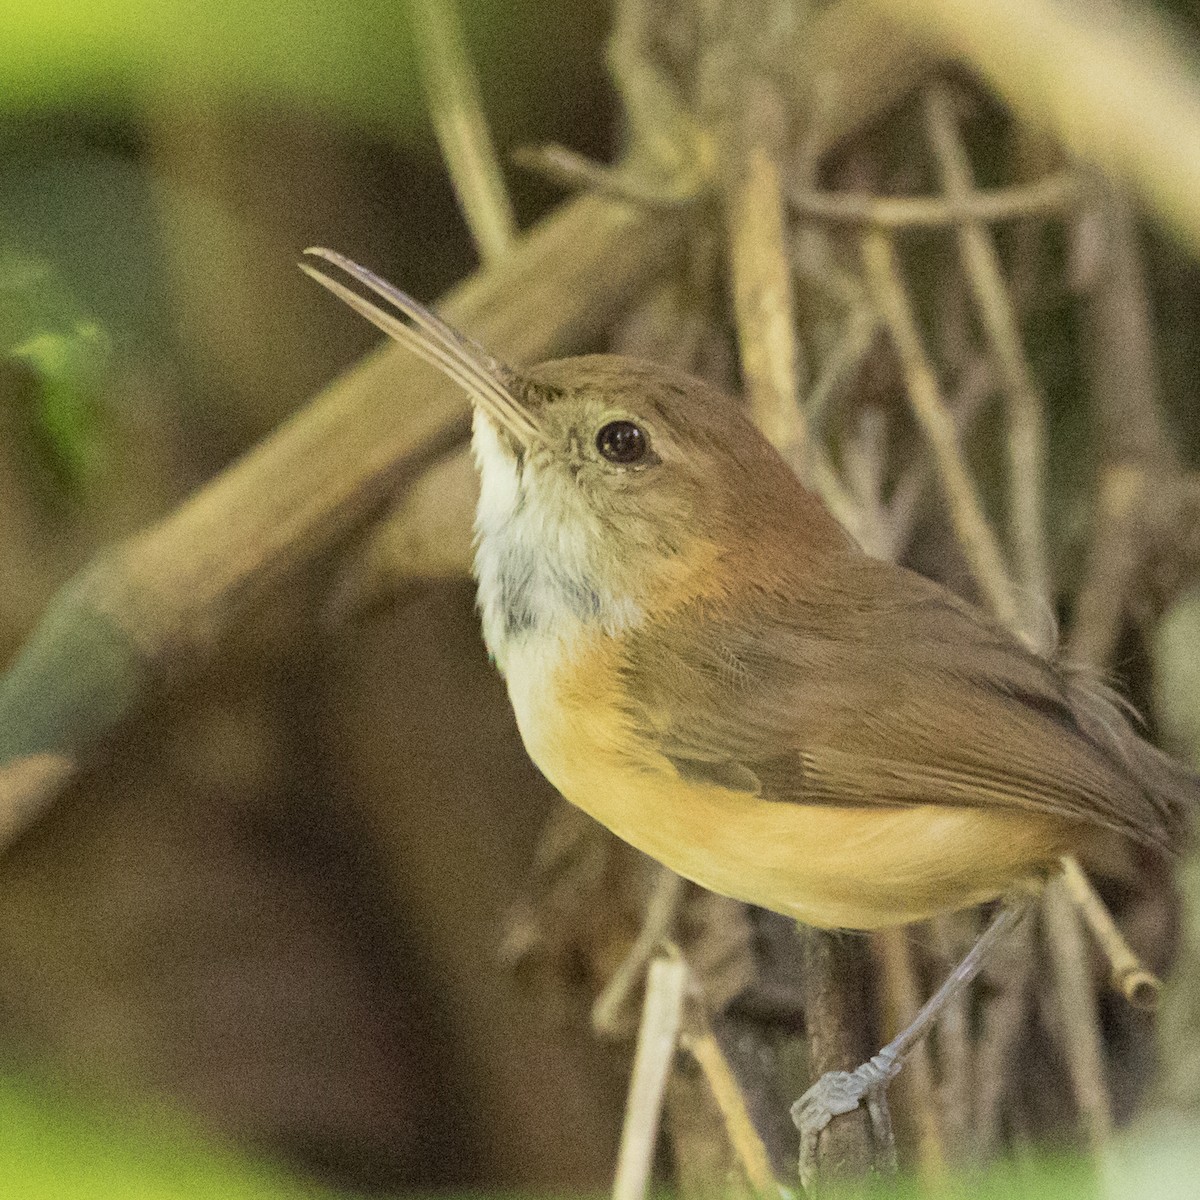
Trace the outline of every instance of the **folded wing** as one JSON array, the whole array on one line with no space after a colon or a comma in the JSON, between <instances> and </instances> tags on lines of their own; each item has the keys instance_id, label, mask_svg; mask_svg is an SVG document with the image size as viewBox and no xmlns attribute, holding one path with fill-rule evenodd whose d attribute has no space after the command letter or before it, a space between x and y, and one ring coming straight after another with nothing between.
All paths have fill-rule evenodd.
<instances>
[{"instance_id":1,"label":"folded wing","mask_svg":"<svg viewBox=\"0 0 1200 1200\"><path fill-rule=\"evenodd\" d=\"M638 721L682 775L789 803L848 806L935 804L1023 809L1117 830L1139 841L1168 849L1179 842L1185 819L1200 794L1200 779L1139 738L1122 709L1103 688L1029 651L986 616L920 575L849 554L839 566L837 594L811 578L774 593L747 582L735 595L694 601L630 639L625 682Z\"/></svg>"}]
</instances>

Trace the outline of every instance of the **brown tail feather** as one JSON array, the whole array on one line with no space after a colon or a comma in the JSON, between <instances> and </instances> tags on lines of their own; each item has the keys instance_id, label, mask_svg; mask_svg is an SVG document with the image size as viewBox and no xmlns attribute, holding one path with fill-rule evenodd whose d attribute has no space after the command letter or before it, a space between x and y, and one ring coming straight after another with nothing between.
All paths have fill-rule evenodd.
<instances>
[{"instance_id":1,"label":"brown tail feather","mask_svg":"<svg viewBox=\"0 0 1200 1200\"><path fill-rule=\"evenodd\" d=\"M1079 729L1090 742L1112 759L1149 799L1160 818L1162 829L1161 841L1176 851L1180 850L1200 810L1200 774L1172 758L1140 736L1131 721L1138 719L1135 710L1107 686L1081 672L1073 672L1069 680L1069 701Z\"/></svg>"}]
</instances>

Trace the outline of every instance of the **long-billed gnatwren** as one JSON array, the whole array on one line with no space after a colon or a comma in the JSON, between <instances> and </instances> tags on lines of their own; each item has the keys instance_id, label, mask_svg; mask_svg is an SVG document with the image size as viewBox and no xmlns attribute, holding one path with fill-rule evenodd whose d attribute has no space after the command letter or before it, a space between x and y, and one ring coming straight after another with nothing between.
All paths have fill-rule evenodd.
<instances>
[{"instance_id":1,"label":"long-billed gnatwren","mask_svg":"<svg viewBox=\"0 0 1200 1200\"><path fill-rule=\"evenodd\" d=\"M1136 735L1122 711L1095 685L1026 647L984 613L918 574L864 555L733 402L692 378L640 361L606 355L560 360L520 372L503 365L373 274L328 250L311 250L391 305L396 316L306 263L306 270L401 344L440 367L465 389L474 407L473 448L481 479L475 565L485 641L506 682L522 738L533 761L564 796L644 852L705 887L818 926L861 930L913 921L1036 887L1065 852L1085 854L1096 835L1114 832L1165 850L1176 842L1200 781ZM849 1082L850 1098L817 1096L817 1126L895 1073L900 1055L885 1056L832 1083Z\"/></svg>"}]
</instances>

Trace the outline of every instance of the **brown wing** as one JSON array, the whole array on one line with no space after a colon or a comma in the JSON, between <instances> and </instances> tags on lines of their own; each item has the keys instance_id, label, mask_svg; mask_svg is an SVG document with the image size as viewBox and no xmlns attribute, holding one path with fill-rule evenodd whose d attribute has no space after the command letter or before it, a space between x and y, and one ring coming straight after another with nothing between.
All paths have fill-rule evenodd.
<instances>
[{"instance_id":1,"label":"brown wing","mask_svg":"<svg viewBox=\"0 0 1200 1200\"><path fill-rule=\"evenodd\" d=\"M1112 828L1144 842L1168 847L1180 836L1183 814L1200 793L1200 780L1137 737L1121 710L1099 689L1028 651L987 617L921 575L849 554L839 560L839 591L833 595L821 580L807 579L784 595L747 586L733 599L695 602L630 638L626 685L638 719L681 773L787 802L838 805L943 804L1021 808Z\"/></svg>"}]
</instances>

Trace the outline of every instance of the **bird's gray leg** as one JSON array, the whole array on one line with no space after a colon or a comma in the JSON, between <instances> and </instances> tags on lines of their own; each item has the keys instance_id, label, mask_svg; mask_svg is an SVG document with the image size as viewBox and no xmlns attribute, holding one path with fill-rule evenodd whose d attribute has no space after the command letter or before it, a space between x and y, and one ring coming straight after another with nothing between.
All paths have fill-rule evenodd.
<instances>
[{"instance_id":1,"label":"bird's gray leg","mask_svg":"<svg viewBox=\"0 0 1200 1200\"><path fill-rule=\"evenodd\" d=\"M1029 906L1025 898L1007 900L968 953L906 1028L867 1062L850 1072L838 1071L826 1073L791 1107L792 1118L801 1135L799 1167L802 1185L808 1190L817 1175L817 1151L819 1134L834 1117L853 1111L865 1097L868 1101L877 1145L885 1149L885 1154L894 1155L894 1146L889 1152L891 1122L887 1120L886 1089L915 1045L925 1036L947 1003L979 973L997 942L1021 919Z\"/></svg>"}]
</instances>

